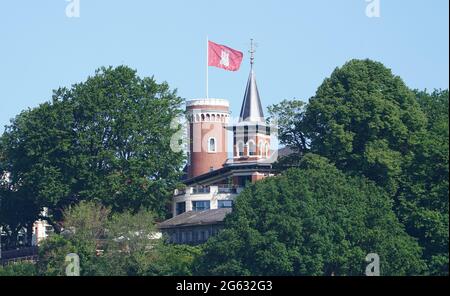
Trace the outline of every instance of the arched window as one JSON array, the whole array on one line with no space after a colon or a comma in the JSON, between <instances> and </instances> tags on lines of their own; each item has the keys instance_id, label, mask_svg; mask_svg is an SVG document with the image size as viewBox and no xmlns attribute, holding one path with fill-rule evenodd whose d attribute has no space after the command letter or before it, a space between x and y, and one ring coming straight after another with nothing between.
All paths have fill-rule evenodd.
<instances>
[{"instance_id":1,"label":"arched window","mask_svg":"<svg viewBox=\"0 0 450 296\"><path fill-rule=\"evenodd\" d=\"M210 114L206 114L206 121L209 122L210 120Z\"/></svg>"},{"instance_id":2,"label":"arched window","mask_svg":"<svg viewBox=\"0 0 450 296\"><path fill-rule=\"evenodd\" d=\"M216 116L217 115L213 114L211 116L211 121L215 122L216 120Z\"/></svg>"},{"instance_id":3,"label":"arched window","mask_svg":"<svg viewBox=\"0 0 450 296\"><path fill-rule=\"evenodd\" d=\"M265 145L265 157L268 158L269 156L270 151L269 150L269 145L267 142Z\"/></svg>"},{"instance_id":4,"label":"arched window","mask_svg":"<svg viewBox=\"0 0 450 296\"><path fill-rule=\"evenodd\" d=\"M244 156L244 143L242 142L238 142L237 145L237 153L236 153L238 157Z\"/></svg>"},{"instance_id":5,"label":"arched window","mask_svg":"<svg viewBox=\"0 0 450 296\"><path fill-rule=\"evenodd\" d=\"M201 121L205 121L205 115L203 114L201 114Z\"/></svg>"},{"instance_id":6,"label":"arched window","mask_svg":"<svg viewBox=\"0 0 450 296\"><path fill-rule=\"evenodd\" d=\"M250 140L248 143L248 156L252 156L256 155L256 145L253 140Z\"/></svg>"},{"instance_id":7,"label":"arched window","mask_svg":"<svg viewBox=\"0 0 450 296\"><path fill-rule=\"evenodd\" d=\"M199 122L200 121L200 117L199 114L196 114L195 117L195 122Z\"/></svg>"},{"instance_id":8,"label":"arched window","mask_svg":"<svg viewBox=\"0 0 450 296\"><path fill-rule=\"evenodd\" d=\"M208 152L216 152L216 139L212 137L208 139Z\"/></svg>"},{"instance_id":9,"label":"arched window","mask_svg":"<svg viewBox=\"0 0 450 296\"><path fill-rule=\"evenodd\" d=\"M262 157L263 157L264 144L261 140L259 143L259 156Z\"/></svg>"}]
</instances>

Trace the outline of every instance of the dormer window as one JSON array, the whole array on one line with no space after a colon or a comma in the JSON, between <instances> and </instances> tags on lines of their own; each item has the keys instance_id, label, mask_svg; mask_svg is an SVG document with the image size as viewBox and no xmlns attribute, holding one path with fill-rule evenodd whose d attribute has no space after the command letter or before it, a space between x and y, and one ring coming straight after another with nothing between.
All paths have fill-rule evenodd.
<instances>
[{"instance_id":1,"label":"dormer window","mask_svg":"<svg viewBox=\"0 0 450 296\"><path fill-rule=\"evenodd\" d=\"M208 141L208 152L211 153L215 153L217 151L216 146L216 139L214 138L209 138Z\"/></svg>"}]
</instances>

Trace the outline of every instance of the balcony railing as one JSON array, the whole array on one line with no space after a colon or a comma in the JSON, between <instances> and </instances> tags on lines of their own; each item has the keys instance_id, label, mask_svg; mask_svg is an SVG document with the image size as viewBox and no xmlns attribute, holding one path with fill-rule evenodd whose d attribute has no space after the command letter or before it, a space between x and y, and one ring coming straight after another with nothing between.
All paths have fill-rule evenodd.
<instances>
[{"instance_id":1,"label":"balcony railing","mask_svg":"<svg viewBox=\"0 0 450 296\"><path fill-rule=\"evenodd\" d=\"M235 185L221 184L219 185L207 186L203 187L199 186L200 187L188 187L185 189L179 189L175 190L175 196L183 196L187 194L209 194L213 193L230 194L238 194L243 188Z\"/></svg>"},{"instance_id":2,"label":"balcony railing","mask_svg":"<svg viewBox=\"0 0 450 296\"><path fill-rule=\"evenodd\" d=\"M218 189L218 193L229 193L236 194L237 192L237 188L233 187L219 187Z\"/></svg>"},{"instance_id":3,"label":"balcony railing","mask_svg":"<svg viewBox=\"0 0 450 296\"><path fill-rule=\"evenodd\" d=\"M210 187L194 187L192 191L193 194L207 194L211 192Z\"/></svg>"}]
</instances>

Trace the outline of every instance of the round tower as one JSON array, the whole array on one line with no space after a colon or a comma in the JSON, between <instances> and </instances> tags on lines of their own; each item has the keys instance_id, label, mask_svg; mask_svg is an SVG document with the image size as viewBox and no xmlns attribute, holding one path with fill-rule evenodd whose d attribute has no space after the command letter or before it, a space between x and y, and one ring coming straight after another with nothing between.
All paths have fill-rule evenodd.
<instances>
[{"instance_id":1,"label":"round tower","mask_svg":"<svg viewBox=\"0 0 450 296\"><path fill-rule=\"evenodd\" d=\"M229 121L229 101L222 99L195 99L186 102L186 109L189 120L189 128L188 132L190 141L188 147L188 179L222 168L227 159L227 136L226 127Z\"/></svg>"}]
</instances>

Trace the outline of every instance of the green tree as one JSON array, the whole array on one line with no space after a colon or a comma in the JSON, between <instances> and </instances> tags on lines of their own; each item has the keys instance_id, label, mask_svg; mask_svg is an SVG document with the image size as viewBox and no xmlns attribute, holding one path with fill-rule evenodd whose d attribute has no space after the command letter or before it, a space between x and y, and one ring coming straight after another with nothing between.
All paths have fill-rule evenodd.
<instances>
[{"instance_id":1,"label":"green tree","mask_svg":"<svg viewBox=\"0 0 450 296\"><path fill-rule=\"evenodd\" d=\"M156 275L191 275L193 261L201 251L196 247L167 245L162 238L158 238L153 213L146 210L141 210L136 213L129 212L117 213L111 212L111 209L94 202L81 202L64 212L64 224L65 230L61 235L56 234L45 241L40 249L39 260L39 273L43 275L65 275L65 258L68 253L78 253L80 260L80 272L82 276L133 276Z\"/></svg>"},{"instance_id":2,"label":"green tree","mask_svg":"<svg viewBox=\"0 0 450 296\"><path fill-rule=\"evenodd\" d=\"M299 153L304 153L308 151L309 147L309 142L307 137L305 134L304 120L306 103L300 100L294 99L292 100L284 100L277 104L272 105L268 107L269 115L268 121L275 120L278 126L278 138L281 144L285 145L290 148Z\"/></svg>"},{"instance_id":3,"label":"green tree","mask_svg":"<svg viewBox=\"0 0 450 296\"><path fill-rule=\"evenodd\" d=\"M424 255L429 264L429 273L434 274L449 274L449 197L449 185L448 181L449 175L449 104L449 97L448 90L443 91L435 91L430 94L424 91L416 91L417 99L428 120L427 128L415 138L414 155L406 166L398 196L399 201L398 210L400 218L406 226L409 233L418 238L420 243L425 249Z\"/></svg>"},{"instance_id":4,"label":"green tree","mask_svg":"<svg viewBox=\"0 0 450 296\"><path fill-rule=\"evenodd\" d=\"M3 204L15 204L16 219L23 225L30 226L44 207L49 208L50 218L45 218L57 228L56 222L61 221L64 209L83 200L95 200L111 207L113 211L137 211L142 207L151 209L159 217L164 217L166 213L166 205L179 178L183 159L182 153L174 152L170 149L171 136L178 130L171 129L170 122L182 113L180 108L182 101L166 83L159 84L152 78L140 78L135 71L125 66L120 66L115 68L101 68L84 82L73 85L70 89L60 88L54 92L52 101L42 104L38 107L24 111L14 119L0 138L0 172L10 172L10 187L15 189Z\"/></svg>"},{"instance_id":5,"label":"green tree","mask_svg":"<svg viewBox=\"0 0 450 296\"><path fill-rule=\"evenodd\" d=\"M370 181L360 177L349 177L337 169L325 159L316 155L308 154L303 157L299 168L287 170L280 176L265 179L245 189L237 198L235 208L225 221L225 229L206 243L204 254L199 260L199 274L232 275L363 275L367 264L364 259L368 253L376 253L380 255L382 275L405 275L422 274L425 265L421 258L421 249L413 238L407 235L392 210L392 202L388 195Z\"/></svg>"},{"instance_id":6,"label":"green tree","mask_svg":"<svg viewBox=\"0 0 450 296\"><path fill-rule=\"evenodd\" d=\"M404 84L400 77L396 76L381 63L368 60L351 60L341 67L336 69L322 84L318 89L315 96L310 99L305 116L306 133L311 141L311 148L313 152L328 158L339 168L349 173L362 174L395 195L402 172L402 167L413 155L414 140L424 129L426 125L426 117L416 100L414 93Z\"/></svg>"},{"instance_id":7,"label":"green tree","mask_svg":"<svg viewBox=\"0 0 450 296\"><path fill-rule=\"evenodd\" d=\"M38 273L36 267L33 263L25 262L18 262L20 263L16 263L5 266L4 267L0 266L0 277L3 276L34 276L38 275Z\"/></svg>"},{"instance_id":8,"label":"green tree","mask_svg":"<svg viewBox=\"0 0 450 296\"><path fill-rule=\"evenodd\" d=\"M39 259L37 265L39 275L44 276L64 276L65 274L66 266L65 259L68 254L73 253L79 254L80 259L81 271L89 270L89 264L91 261L92 256L90 252L96 250L83 247L85 241L78 241L70 240L60 235L52 235L43 242L39 249Z\"/></svg>"},{"instance_id":9,"label":"green tree","mask_svg":"<svg viewBox=\"0 0 450 296\"><path fill-rule=\"evenodd\" d=\"M401 222L405 224L407 232L418 239L420 244L424 249L424 258L427 260L430 274L448 274L448 240L449 217L448 182L449 172L448 165L449 143L448 114L448 91L435 91L430 94L424 91L411 91L401 80L380 63L368 60L352 60L334 71L331 76L324 81L308 104L305 111L297 109L295 100L290 104L283 102L271 108L281 114L280 129L283 142L290 147L295 147L297 142L293 140L301 135L305 136L310 145L311 151L326 157L344 172L356 175L362 175L374 181L388 192L394 202L396 213ZM281 159L276 166L281 169L299 165L301 154L294 154Z\"/></svg>"},{"instance_id":10,"label":"green tree","mask_svg":"<svg viewBox=\"0 0 450 296\"><path fill-rule=\"evenodd\" d=\"M156 258L148 268L142 275L151 276L192 276L194 271L197 258L201 255L201 246L178 245L168 244L160 244Z\"/></svg>"}]
</instances>

